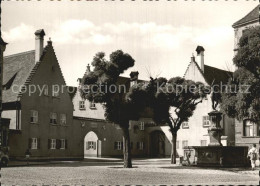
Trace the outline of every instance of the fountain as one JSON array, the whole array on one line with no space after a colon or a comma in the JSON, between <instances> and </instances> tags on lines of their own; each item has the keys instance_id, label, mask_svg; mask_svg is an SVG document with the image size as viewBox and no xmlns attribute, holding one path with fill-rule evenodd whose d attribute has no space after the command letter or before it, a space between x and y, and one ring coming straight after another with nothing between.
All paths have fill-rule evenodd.
<instances>
[{"instance_id":1,"label":"fountain","mask_svg":"<svg viewBox=\"0 0 260 186\"><path fill-rule=\"evenodd\" d=\"M193 163L198 166L213 167L241 167L248 166L249 162L247 158L248 147L246 146L223 146L221 143L221 137L223 130L221 127L220 122L222 118L222 113L216 110L217 105L216 100L212 99L212 105L213 111L209 112L208 114L210 118L210 126L208 129L208 134L210 139L210 143L206 146L192 146L187 148L192 149L196 150L194 151L196 152L192 155L196 157L189 157L188 155L188 159L192 159L196 160ZM190 160L187 161L190 162Z\"/></svg>"}]
</instances>

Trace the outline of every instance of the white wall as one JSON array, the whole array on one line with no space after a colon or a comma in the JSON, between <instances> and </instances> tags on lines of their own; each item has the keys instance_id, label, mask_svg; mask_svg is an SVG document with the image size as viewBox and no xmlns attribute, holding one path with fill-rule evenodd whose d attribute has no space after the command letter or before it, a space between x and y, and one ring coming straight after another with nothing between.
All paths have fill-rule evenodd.
<instances>
[{"instance_id":1,"label":"white wall","mask_svg":"<svg viewBox=\"0 0 260 186\"><path fill-rule=\"evenodd\" d=\"M16 129L16 118L17 120L16 113L18 111L14 110L7 110L2 112L2 116L3 118L7 118L11 119L10 122L9 130L10 129Z\"/></svg>"},{"instance_id":2,"label":"white wall","mask_svg":"<svg viewBox=\"0 0 260 186\"><path fill-rule=\"evenodd\" d=\"M87 100L85 100L85 110L80 110L79 107L79 101L83 100L82 99L79 91L77 91L73 99L73 103L74 107L73 116L82 117L92 118L99 119L105 119L105 112L103 107L102 104L96 103L96 109L90 109L90 102Z\"/></svg>"},{"instance_id":3,"label":"white wall","mask_svg":"<svg viewBox=\"0 0 260 186\"><path fill-rule=\"evenodd\" d=\"M177 150L178 154L183 156L183 149L182 142L186 140L188 141L188 146L200 146L201 144L201 140L206 140L208 145L209 143L208 128L204 128L203 125L203 116L206 116L212 109L210 95L208 95L208 99L203 101L202 103L198 104L196 110L195 110L193 115L189 120L188 125L189 123L189 128L187 129L183 129L182 126L178 132L177 136L177 140L179 143L179 147ZM194 62L191 62L185 74L185 79L187 79L195 81L199 81L207 85L206 81L201 73L198 69ZM172 116L175 116L173 107L171 110Z\"/></svg>"}]
</instances>

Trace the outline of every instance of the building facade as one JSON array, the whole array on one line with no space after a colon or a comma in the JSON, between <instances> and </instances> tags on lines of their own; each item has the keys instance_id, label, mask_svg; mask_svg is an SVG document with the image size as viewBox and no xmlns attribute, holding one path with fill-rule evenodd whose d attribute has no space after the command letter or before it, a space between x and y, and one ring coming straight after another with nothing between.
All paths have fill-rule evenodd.
<instances>
[{"instance_id":1,"label":"building facade","mask_svg":"<svg viewBox=\"0 0 260 186\"><path fill-rule=\"evenodd\" d=\"M257 144L257 145L259 149L260 131L260 123L253 123L247 120L241 121L235 120L235 137L236 145L239 146L250 146L253 144ZM233 24L232 27L234 28L235 36L234 50L236 55L236 53L238 46L239 39L240 39L242 35L244 30L250 27L259 26L259 11L260 5L259 5L255 8L244 17Z\"/></svg>"},{"instance_id":2,"label":"building facade","mask_svg":"<svg viewBox=\"0 0 260 186\"><path fill-rule=\"evenodd\" d=\"M210 142L209 140L208 129L210 125L210 119L208 115L209 112L213 111L211 95L208 95L206 99L202 101L202 103L198 104L196 109L192 117L190 117L188 122L184 122L181 128L178 132L177 141L177 151L179 155L184 156L186 151L191 151L186 147L191 146L207 146ZM211 86L223 84L227 83L228 79L232 77L232 73L228 71L223 70L213 67L204 64L204 49L201 45L196 48L197 55L197 59L193 55L184 76L184 78L188 80L192 80L196 82L201 82L206 85ZM223 129L221 141L224 146L230 146L235 145L235 141L234 137L235 133L234 119L232 119L223 114L222 116L221 125Z\"/></svg>"},{"instance_id":3,"label":"building facade","mask_svg":"<svg viewBox=\"0 0 260 186\"><path fill-rule=\"evenodd\" d=\"M26 150L30 148L33 157L42 158L57 157L61 158L72 157L75 155L68 149L74 147L74 139L71 133L73 126L73 105L69 94L57 59L51 41L48 41L47 46L43 46L45 33L42 29L35 32L35 50L4 57L4 75L5 79L4 83L3 100L3 116L11 119L9 134L9 153L10 157L20 158L24 158Z\"/></svg>"}]
</instances>

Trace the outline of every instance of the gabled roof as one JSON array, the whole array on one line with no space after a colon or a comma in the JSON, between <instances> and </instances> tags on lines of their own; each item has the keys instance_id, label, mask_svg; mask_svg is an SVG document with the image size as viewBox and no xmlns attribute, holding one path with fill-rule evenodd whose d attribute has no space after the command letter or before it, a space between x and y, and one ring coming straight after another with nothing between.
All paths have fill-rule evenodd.
<instances>
[{"instance_id":1,"label":"gabled roof","mask_svg":"<svg viewBox=\"0 0 260 186\"><path fill-rule=\"evenodd\" d=\"M235 28L243 25L246 24L259 21L259 11L260 5L259 5L256 7L244 17L233 24L232 27Z\"/></svg>"},{"instance_id":2,"label":"gabled roof","mask_svg":"<svg viewBox=\"0 0 260 186\"><path fill-rule=\"evenodd\" d=\"M35 51L33 50L34 51L29 51L12 55L4 57L3 70L3 83L4 87L3 92L3 102L10 102L17 101L17 98L19 93L18 91L21 86L24 85L35 64ZM14 87L14 91L12 90L11 85L15 85L17 87Z\"/></svg>"},{"instance_id":3,"label":"gabled roof","mask_svg":"<svg viewBox=\"0 0 260 186\"><path fill-rule=\"evenodd\" d=\"M196 61L192 61L188 66L183 77L185 77L186 74L189 68L191 63L194 63L198 70L204 78L208 85L217 84L219 84L221 82L225 84L225 82L226 84L231 77L232 79L233 73L228 71L227 71L213 67L206 65L204 65L204 72L202 71L200 67L197 63Z\"/></svg>"},{"instance_id":4,"label":"gabled roof","mask_svg":"<svg viewBox=\"0 0 260 186\"><path fill-rule=\"evenodd\" d=\"M4 70L3 77L4 75L3 84L5 89L3 89L3 103L12 102L13 102L17 101L20 96L22 96L22 92L25 90L25 86L31 83L32 78L41 64L41 62L48 51L49 50L53 50L54 54L55 53L51 41L48 41L48 43L44 49L39 62L35 63L35 50L30 51L16 54L4 57L4 63L3 72ZM58 66L60 68L59 63ZM65 79L64 82L65 84Z\"/></svg>"},{"instance_id":5,"label":"gabled roof","mask_svg":"<svg viewBox=\"0 0 260 186\"><path fill-rule=\"evenodd\" d=\"M213 67L206 65L204 65L204 74L203 74L206 81L209 85L214 84L219 84L220 82L225 83L227 83L229 78L231 78L233 73L228 71L223 70Z\"/></svg>"}]
</instances>

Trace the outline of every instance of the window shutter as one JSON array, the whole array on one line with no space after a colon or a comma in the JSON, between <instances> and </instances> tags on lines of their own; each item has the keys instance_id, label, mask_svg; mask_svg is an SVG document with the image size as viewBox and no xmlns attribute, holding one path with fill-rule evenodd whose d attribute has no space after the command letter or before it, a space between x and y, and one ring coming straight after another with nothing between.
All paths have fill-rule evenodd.
<instances>
[{"instance_id":1,"label":"window shutter","mask_svg":"<svg viewBox=\"0 0 260 186\"><path fill-rule=\"evenodd\" d=\"M28 149L31 149L32 142L32 138L29 138L28 141Z\"/></svg>"},{"instance_id":2,"label":"window shutter","mask_svg":"<svg viewBox=\"0 0 260 186\"><path fill-rule=\"evenodd\" d=\"M143 149L145 149L145 143L143 141Z\"/></svg>"},{"instance_id":3,"label":"window shutter","mask_svg":"<svg viewBox=\"0 0 260 186\"><path fill-rule=\"evenodd\" d=\"M51 139L48 139L48 149L50 149L51 145Z\"/></svg>"},{"instance_id":4,"label":"window shutter","mask_svg":"<svg viewBox=\"0 0 260 186\"><path fill-rule=\"evenodd\" d=\"M86 145L86 150L89 150L89 144L87 140Z\"/></svg>"},{"instance_id":5,"label":"window shutter","mask_svg":"<svg viewBox=\"0 0 260 186\"><path fill-rule=\"evenodd\" d=\"M94 150L96 150L96 142L93 142Z\"/></svg>"},{"instance_id":6,"label":"window shutter","mask_svg":"<svg viewBox=\"0 0 260 186\"><path fill-rule=\"evenodd\" d=\"M61 147L61 140L60 139L56 139L56 149L60 149Z\"/></svg>"},{"instance_id":7,"label":"window shutter","mask_svg":"<svg viewBox=\"0 0 260 186\"><path fill-rule=\"evenodd\" d=\"M38 111L35 111L36 113L35 119L36 117L35 122L36 123L38 123L38 118L39 116Z\"/></svg>"},{"instance_id":8,"label":"window shutter","mask_svg":"<svg viewBox=\"0 0 260 186\"><path fill-rule=\"evenodd\" d=\"M133 142L131 142L130 145L130 149L133 149Z\"/></svg>"},{"instance_id":9,"label":"window shutter","mask_svg":"<svg viewBox=\"0 0 260 186\"><path fill-rule=\"evenodd\" d=\"M140 149L140 144L141 143L137 142L137 149Z\"/></svg>"},{"instance_id":10,"label":"window shutter","mask_svg":"<svg viewBox=\"0 0 260 186\"><path fill-rule=\"evenodd\" d=\"M37 138L37 149L40 149L40 138Z\"/></svg>"},{"instance_id":11,"label":"window shutter","mask_svg":"<svg viewBox=\"0 0 260 186\"><path fill-rule=\"evenodd\" d=\"M117 142L114 142L114 150L118 149L117 148Z\"/></svg>"},{"instance_id":12,"label":"window shutter","mask_svg":"<svg viewBox=\"0 0 260 186\"><path fill-rule=\"evenodd\" d=\"M68 143L66 138L65 140L65 149L69 148L68 147Z\"/></svg>"}]
</instances>

